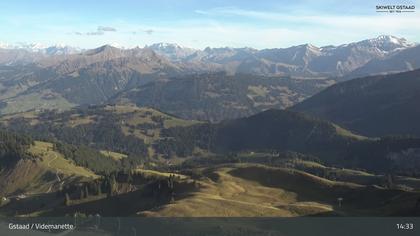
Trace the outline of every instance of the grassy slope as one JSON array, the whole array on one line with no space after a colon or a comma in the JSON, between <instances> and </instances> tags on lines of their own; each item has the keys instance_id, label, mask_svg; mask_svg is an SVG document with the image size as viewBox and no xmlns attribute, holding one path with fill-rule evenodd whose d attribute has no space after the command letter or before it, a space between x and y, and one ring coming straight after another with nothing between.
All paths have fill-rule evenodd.
<instances>
[{"instance_id":1,"label":"grassy slope","mask_svg":"<svg viewBox=\"0 0 420 236\"><path fill-rule=\"evenodd\" d=\"M37 142L27 150L29 153L33 154L34 158L30 160L21 160L12 168L6 169L0 173L0 178L1 194L6 195L21 193L31 194L42 193L47 193L59 188L61 183L68 183L74 181L79 181L88 178L95 178L99 177L91 171L85 168L77 166L68 160L65 159L61 154L54 151L51 143L41 142Z\"/></svg>"},{"instance_id":2,"label":"grassy slope","mask_svg":"<svg viewBox=\"0 0 420 236\"><path fill-rule=\"evenodd\" d=\"M55 94L53 99L47 99L43 98L45 94L50 94L50 91L44 91L41 93L34 93L17 97L15 98L11 98L6 100L7 104L6 108L0 109L0 114L10 114L29 111L34 109L35 106L38 109L52 109L67 110L77 105L73 104L58 94Z\"/></svg>"},{"instance_id":3,"label":"grassy slope","mask_svg":"<svg viewBox=\"0 0 420 236\"><path fill-rule=\"evenodd\" d=\"M41 157L41 161L39 163L41 166L52 171L56 171L64 175L68 176L72 176L72 175L91 178L96 178L97 176L91 171L85 168L76 165L70 161L64 158L63 155L53 150L53 145L52 143L36 141L35 144L28 151L33 154L37 156Z\"/></svg>"},{"instance_id":4,"label":"grassy slope","mask_svg":"<svg viewBox=\"0 0 420 236\"><path fill-rule=\"evenodd\" d=\"M199 123L199 121L185 120L172 116L151 108L137 106L128 104L129 105L109 105L99 109L109 112L115 115L119 126L125 135L133 135L138 138L143 139L145 143L149 145L149 153L151 157L155 154L154 150L151 146L155 141L161 138L160 133L162 129L178 126L189 126ZM81 125L86 125L93 124L99 120L101 120L101 116L106 115L106 113L102 114L80 114L76 109L71 111L70 115L65 119L55 119L50 125L59 125L63 124L69 127L75 127ZM34 125L41 123L45 123L40 117L40 113L32 111L13 114L0 117L0 122L6 126L16 119L22 119L29 124ZM103 150L105 155L118 159L125 157L113 151L116 150ZM162 124L157 120L162 120Z\"/></svg>"},{"instance_id":5,"label":"grassy slope","mask_svg":"<svg viewBox=\"0 0 420 236\"><path fill-rule=\"evenodd\" d=\"M131 133L140 138L144 139L146 143L151 143L160 138L160 132L161 128L168 128L178 126L187 126L192 125L198 123L197 121L190 121L177 118L166 114L151 108L141 107L137 107L133 105L117 105L113 106L108 106L104 109L119 115L123 121L120 126L126 135ZM160 117L163 121L163 127L148 130L144 132L138 129L134 129L133 131L130 131L130 126L135 126L144 124L157 125L157 122L152 119L152 117Z\"/></svg>"},{"instance_id":6,"label":"grassy slope","mask_svg":"<svg viewBox=\"0 0 420 236\"><path fill-rule=\"evenodd\" d=\"M147 177L151 176L158 177L162 177L166 178L170 176L171 175L173 175L180 178L181 179L187 179L188 177L184 175L180 174L166 172L162 172L153 170L143 169L137 169L133 172L141 173L145 176Z\"/></svg>"},{"instance_id":7,"label":"grassy slope","mask_svg":"<svg viewBox=\"0 0 420 236\"><path fill-rule=\"evenodd\" d=\"M309 174L305 172L292 169L276 168L252 164L236 164L212 169L202 169L207 177L198 181L199 191L191 193L178 193L181 199L157 209L140 212L139 215L152 216L272 216L283 216L324 215L346 215L350 216L365 215L371 216L392 215L399 211L412 208L415 204L418 193L395 190L388 190L347 182L332 181ZM344 198L343 207L338 207L337 198Z\"/></svg>"},{"instance_id":8,"label":"grassy slope","mask_svg":"<svg viewBox=\"0 0 420 236\"><path fill-rule=\"evenodd\" d=\"M335 124L332 125L336 128L337 135L338 134L342 136L352 138L358 140L364 140L368 139L367 137L355 134L348 130L344 129L341 127Z\"/></svg>"},{"instance_id":9,"label":"grassy slope","mask_svg":"<svg viewBox=\"0 0 420 236\"><path fill-rule=\"evenodd\" d=\"M104 150L102 150L99 152L105 156L112 158L115 160L120 160L127 157L127 155L121 153Z\"/></svg>"},{"instance_id":10,"label":"grassy slope","mask_svg":"<svg viewBox=\"0 0 420 236\"><path fill-rule=\"evenodd\" d=\"M169 217L206 217L217 216L230 217L273 216L290 217L314 215L363 216L380 216L413 214L415 202L420 195L420 192L396 190L389 190L369 185L358 184L350 181L334 181L315 176L303 171L290 168L270 167L263 164L225 164L207 168L195 169L202 176L193 180L190 176L182 175L178 180L180 184L175 184L175 201L164 205L151 196L142 195L141 188L137 191L125 193L109 198L95 196L87 201L75 202L69 207L62 207L62 199L56 199L48 194L43 194L41 199L51 199L49 201L58 201L59 208L47 208L41 212L35 212L27 211L16 205L21 213L30 215L43 214L55 216L77 212L83 212L87 214L94 214L99 213L105 216L128 216ZM158 177L168 177L171 173L139 169L143 174ZM372 174L359 171L341 170L344 174L368 177ZM21 204L25 203L28 207L42 200L24 200ZM343 205L339 207L337 201L338 196L344 198ZM305 163L318 168L330 168L314 163Z\"/></svg>"},{"instance_id":11,"label":"grassy slope","mask_svg":"<svg viewBox=\"0 0 420 236\"><path fill-rule=\"evenodd\" d=\"M315 172L320 173L321 169L323 173L327 173L331 176L336 180L355 183L363 185L384 185L387 181L387 177L383 175L377 175L364 171L351 169L330 167L315 162L299 160L294 160L291 164L294 168L302 170L311 173ZM420 189L420 179L402 176L394 176L393 178L394 188L398 189L402 189L413 190Z\"/></svg>"},{"instance_id":12,"label":"grassy slope","mask_svg":"<svg viewBox=\"0 0 420 236\"><path fill-rule=\"evenodd\" d=\"M214 169L202 170L207 175L207 179L199 181L200 191L196 192L193 196L176 202L154 212L144 212L143 214L150 216L226 216L230 217L237 216L293 216L308 215L332 211L332 206L327 204L322 204L310 201L298 201L299 194L279 188L275 188L263 186L254 181L232 175L231 172L238 169L232 166Z\"/></svg>"}]
</instances>

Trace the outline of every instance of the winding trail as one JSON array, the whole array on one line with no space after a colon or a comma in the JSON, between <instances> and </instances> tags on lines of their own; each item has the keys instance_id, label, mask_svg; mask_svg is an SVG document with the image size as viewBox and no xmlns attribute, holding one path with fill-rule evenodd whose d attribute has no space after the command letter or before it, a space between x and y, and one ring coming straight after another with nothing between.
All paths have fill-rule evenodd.
<instances>
[{"instance_id":1,"label":"winding trail","mask_svg":"<svg viewBox=\"0 0 420 236\"><path fill-rule=\"evenodd\" d=\"M64 180L63 182L58 174L59 172L58 168L55 173L56 177L60 184L60 187L62 187L64 183ZM55 152L54 154L54 158L47 163L47 165L49 168L53 168L51 166L51 163L57 159L58 157L58 156ZM52 185L53 186L52 184L47 191L46 193L50 193L52 189Z\"/></svg>"}]
</instances>

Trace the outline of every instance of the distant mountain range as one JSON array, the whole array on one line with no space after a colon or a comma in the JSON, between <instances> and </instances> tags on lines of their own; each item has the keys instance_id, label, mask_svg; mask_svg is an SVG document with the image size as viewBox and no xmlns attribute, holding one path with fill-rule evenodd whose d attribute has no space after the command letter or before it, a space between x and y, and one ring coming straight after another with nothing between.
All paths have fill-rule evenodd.
<instances>
[{"instance_id":1,"label":"distant mountain range","mask_svg":"<svg viewBox=\"0 0 420 236\"><path fill-rule=\"evenodd\" d=\"M44 65L47 58L53 56L55 60L62 61L68 59L68 55L83 55L87 52L98 52L105 47L115 52L109 58L127 57L136 55L141 50L153 50L157 55L161 56L182 68L195 71L225 71L231 74L238 73L248 73L260 75L273 76L320 77L366 75L382 72L388 72L380 69L375 61L382 60L390 61L403 59L403 64L395 68L398 72L418 68L419 64L414 58L405 58L414 50L419 50L417 44L409 42L403 38L382 35L376 38L337 46L327 46L319 47L309 44L300 45L287 48L279 48L258 50L250 48L207 48L201 50L183 47L176 44L158 43L143 48L121 49L107 45L96 49L87 50L61 45L46 47L36 44L21 44L12 46L0 43L0 64L7 64L26 63L31 62ZM36 54L25 58L18 59L22 53Z\"/></svg>"},{"instance_id":2,"label":"distant mountain range","mask_svg":"<svg viewBox=\"0 0 420 236\"><path fill-rule=\"evenodd\" d=\"M80 48L62 44L58 44L49 46L45 46L41 44L37 43L23 43L11 44L1 43L0 41L0 49L19 50L23 50L28 52L39 53L49 55L62 55L75 54L83 52L85 50Z\"/></svg>"},{"instance_id":3,"label":"distant mountain range","mask_svg":"<svg viewBox=\"0 0 420 236\"><path fill-rule=\"evenodd\" d=\"M120 102L130 102L139 105L147 105L191 119L203 119L217 121L249 115L271 108L284 108L289 107L339 81L372 74L383 74L414 70L420 67L420 46L404 39L391 36L380 36L376 38L338 46L330 46L318 47L308 44L281 49L223 48L207 48L200 50L182 47L175 44L158 43L142 48L122 49L107 45L94 49L84 50L61 45L46 47L34 44L12 46L1 44L0 49L0 114L14 113L36 109L57 109L62 110L81 105L91 105Z\"/></svg>"},{"instance_id":4,"label":"distant mountain range","mask_svg":"<svg viewBox=\"0 0 420 236\"><path fill-rule=\"evenodd\" d=\"M329 120L358 133L370 136L399 135L413 135L420 136L420 69L408 72L388 75L382 75L355 79L334 85L291 108L292 110L305 112L309 114Z\"/></svg>"}]
</instances>

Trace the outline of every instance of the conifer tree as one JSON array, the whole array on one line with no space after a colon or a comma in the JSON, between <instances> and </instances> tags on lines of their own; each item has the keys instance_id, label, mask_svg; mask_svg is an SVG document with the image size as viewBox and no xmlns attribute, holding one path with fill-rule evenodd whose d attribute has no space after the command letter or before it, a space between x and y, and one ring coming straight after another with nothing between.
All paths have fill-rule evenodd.
<instances>
[{"instance_id":1,"label":"conifer tree","mask_svg":"<svg viewBox=\"0 0 420 236\"><path fill-rule=\"evenodd\" d=\"M90 196L89 195L88 187L86 184L85 189L85 196L86 198Z\"/></svg>"},{"instance_id":2,"label":"conifer tree","mask_svg":"<svg viewBox=\"0 0 420 236\"><path fill-rule=\"evenodd\" d=\"M69 206L70 204L70 198L68 193L65 193L65 201L64 202L65 206Z\"/></svg>"}]
</instances>

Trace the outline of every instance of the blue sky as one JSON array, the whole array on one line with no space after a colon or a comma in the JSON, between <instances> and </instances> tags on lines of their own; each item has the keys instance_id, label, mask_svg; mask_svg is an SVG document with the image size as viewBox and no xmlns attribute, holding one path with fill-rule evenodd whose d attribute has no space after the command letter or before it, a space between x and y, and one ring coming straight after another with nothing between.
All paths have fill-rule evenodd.
<instances>
[{"instance_id":1,"label":"blue sky","mask_svg":"<svg viewBox=\"0 0 420 236\"><path fill-rule=\"evenodd\" d=\"M420 8L420 0L357 0L348 2L327 0L272 1L268 0L253 1L219 0L159 0L147 1L121 0L117 1L81 0L64 1L58 0L14 0L0 2L0 42L9 44L24 43L39 43L44 45L63 44L87 48L91 48L107 44L128 47L142 46L160 42L176 43L184 46L196 48L213 47L239 47L274 48L309 43L319 46L340 44L388 34L406 38L411 41L420 42L420 10L413 13L375 13L376 4L410 4Z\"/></svg>"}]
</instances>

